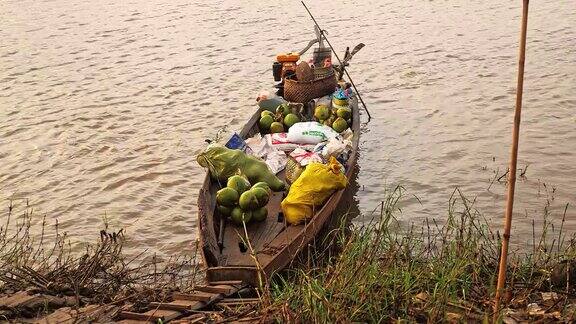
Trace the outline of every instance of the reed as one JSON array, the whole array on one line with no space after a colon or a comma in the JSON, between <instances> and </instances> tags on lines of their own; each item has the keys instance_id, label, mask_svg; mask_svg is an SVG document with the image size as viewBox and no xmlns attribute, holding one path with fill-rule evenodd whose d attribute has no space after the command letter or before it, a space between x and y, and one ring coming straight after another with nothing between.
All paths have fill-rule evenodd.
<instances>
[{"instance_id":1,"label":"reed","mask_svg":"<svg viewBox=\"0 0 576 324\"><path fill-rule=\"evenodd\" d=\"M39 231L32 226L34 214L28 204L18 206L10 201L7 213L3 215L4 223L0 228L0 295L9 295L18 291L27 291L56 296L72 296L76 299L70 306L78 307L89 304L99 304L131 302L147 306L147 302L165 299L173 290L193 289L194 285L202 279L200 266L197 262L196 254L175 256L166 260L160 260L154 255L148 255L144 252L134 256L127 255L123 250L125 239L122 230L115 232L101 229L99 238L95 243L85 244L83 252L73 251L71 242L66 233L61 233L57 221L51 226L43 216ZM31 234L33 228L36 233L41 233L39 238ZM7 317L20 315L8 313L2 315Z\"/></svg>"},{"instance_id":2,"label":"reed","mask_svg":"<svg viewBox=\"0 0 576 324\"><path fill-rule=\"evenodd\" d=\"M491 231L486 220L474 207L474 200L467 199L459 190L455 190L449 201L446 221L441 224L433 219L424 220L419 226L401 227L397 219L405 194L401 186L389 192L371 219L358 228L348 222L342 222L322 235L292 263L290 269L261 282L260 305L249 309L212 309L221 320L245 318L249 314L250 320L286 322L385 322L397 320L420 321L491 321L501 241L499 233ZM133 304L134 311L146 309L150 302L169 300L172 291L189 292L204 278L195 252L163 260L144 251L136 256L127 255L122 248L127 239L123 231L115 232L103 229L97 242L87 245L81 254L71 247L69 238L58 229L57 223L49 225L44 217L36 217L24 202L18 206L11 203L0 230L0 295L13 293L20 290L30 290L50 295L73 296L75 308L90 304ZM559 227L550 222L552 198L547 194L540 235L534 227L531 249L516 249L510 256L507 277L510 283L503 295L500 319L525 320L573 320L576 309L575 290L571 279L576 277L576 240L567 234L563 224L569 205L561 209L563 219ZM8 319L19 319L23 314L1 313ZM32 225L37 218L41 228L39 232ZM36 240L31 232L42 233ZM255 254L248 242L251 255Z\"/></svg>"},{"instance_id":3,"label":"reed","mask_svg":"<svg viewBox=\"0 0 576 324\"><path fill-rule=\"evenodd\" d=\"M469 200L457 189L450 199L447 221L441 227L434 221L426 221L418 228L413 226L406 231L397 231L398 225L395 217L399 212L398 204L405 190L399 187L392 191L383 203L376 221L351 231L338 230L336 242L340 245L340 253L334 254L323 250L312 257L317 261L311 266L302 266L276 277L271 283L271 301L262 312L265 316L279 321L326 322L385 322L402 319L421 321L459 321L463 319L490 322L496 284L501 238L499 234L491 231L486 221L474 207L474 201ZM509 261L508 276L510 284L503 301L505 307L500 318L533 319L538 318L571 320L574 316L573 293L567 274L576 254L574 239L565 240L562 231L551 233L553 228L546 218L544 230L534 250L524 253L517 249Z\"/></svg>"}]
</instances>

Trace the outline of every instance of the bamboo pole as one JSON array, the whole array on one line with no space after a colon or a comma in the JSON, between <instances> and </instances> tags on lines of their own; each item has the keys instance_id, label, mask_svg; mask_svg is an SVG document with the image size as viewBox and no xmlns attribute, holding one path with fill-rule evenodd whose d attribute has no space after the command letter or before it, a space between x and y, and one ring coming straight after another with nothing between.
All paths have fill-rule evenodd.
<instances>
[{"instance_id":1,"label":"bamboo pole","mask_svg":"<svg viewBox=\"0 0 576 324\"><path fill-rule=\"evenodd\" d=\"M494 322L496 322L499 316L501 295L504 288L506 278L507 260L513 209L516 179L517 161L520 123L521 119L521 115L523 88L525 59L526 41L528 13L529 0L523 0L523 7L520 44L519 49L519 62L517 82L516 102L514 119L512 143L510 160L507 202L505 213L505 218L504 231L500 258L498 278L495 301L494 314Z\"/></svg>"},{"instance_id":2,"label":"bamboo pole","mask_svg":"<svg viewBox=\"0 0 576 324\"><path fill-rule=\"evenodd\" d=\"M305 1L300 1L305 8L307 12L308 12L314 23L320 32L321 35L327 43L337 59L339 63L341 68L345 73L353 88L364 108L368 116L368 123L371 119L371 115L359 92L356 87L351 77L348 72L345 68L345 66L334 49L329 41L326 36L325 30L322 29L318 24L316 20L304 2Z\"/></svg>"}]
</instances>

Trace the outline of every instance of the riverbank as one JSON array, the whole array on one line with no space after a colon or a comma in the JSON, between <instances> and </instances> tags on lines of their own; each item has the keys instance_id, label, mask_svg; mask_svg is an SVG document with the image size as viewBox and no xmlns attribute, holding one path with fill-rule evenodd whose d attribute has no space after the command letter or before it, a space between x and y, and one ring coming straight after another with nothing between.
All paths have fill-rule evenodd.
<instances>
[{"instance_id":1,"label":"riverbank","mask_svg":"<svg viewBox=\"0 0 576 324\"><path fill-rule=\"evenodd\" d=\"M256 295L259 303L250 303L239 308L215 305L201 313L205 320L246 319L250 320L290 322L345 322L349 321L372 322L401 320L432 321L490 320L496 279L500 239L499 234L490 230L485 220L474 208L474 202L466 199L457 189L450 199L447 221L441 225L432 220L422 227L413 227L400 231L395 216L400 212L398 206L403 198L403 188L389 192L372 221L357 229L345 222L317 240L315 247L303 253L290 269L275 277ZM114 319L123 308L135 312L143 311L153 301L170 301L173 292L191 292L202 280L201 266L194 255L180 255L166 261L142 254L127 258L122 250L123 232L100 231L100 241L86 248L85 253L79 255L71 252L65 235L56 233L49 248L44 242L31 240L29 235L31 214L17 216L9 215L0 239L0 302L20 291L59 298L59 303L38 305L34 308L2 307L2 316L7 319L38 319L62 307L85 309L87 305L104 305L115 308L105 314L107 320ZM563 224L551 224L544 219L543 236L530 238L537 243L529 251L517 249L509 260L508 284L501 318L508 323L524 320L571 321L576 311L576 301L571 280L576 274L573 268L576 251L573 240L563 233ZM13 235L5 229L19 227Z\"/></svg>"},{"instance_id":2,"label":"riverbank","mask_svg":"<svg viewBox=\"0 0 576 324\"><path fill-rule=\"evenodd\" d=\"M474 208L473 201L466 199L457 189L450 199L447 222L443 225L428 221L425 227L413 228L401 233L394 231L397 226L394 216L398 211L397 204L401 197L401 189L397 189L383 202L379 220L353 231L347 237L339 236L336 240L341 251L330 257L313 256L312 260L324 260L318 264L290 271L271 285L271 299L277 312L295 319L318 322L376 322L406 319L419 322L491 321L500 246L500 235L489 229L485 220ZM573 272L574 242L565 238L560 225L559 231L544 219L544 232L540 238L533 238L537 245L530 251L518 249L510 258L508 270L508 284L501 318L508 323L523 320L572 321L576 308L570 277Z\"/></svg>"}]
</instances>

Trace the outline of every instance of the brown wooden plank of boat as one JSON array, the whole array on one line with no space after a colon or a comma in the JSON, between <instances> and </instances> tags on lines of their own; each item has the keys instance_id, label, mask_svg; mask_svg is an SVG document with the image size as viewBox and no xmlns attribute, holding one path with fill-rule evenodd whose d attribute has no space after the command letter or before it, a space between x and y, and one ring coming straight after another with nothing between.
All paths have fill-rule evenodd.
<instances>
[{"instance_id":1,"label":"brown wooden plank of boat","mask_svg":"<svg viewBox=\"0 0 576 324\"><path fill-rule=\"evenodd\" d=\"M252 286L253 287L258 287L259 282L258 279L258 270L254 267L239 267L225 266L223 267L211 267L206 270L206 277L207 281L211 282L224 280L234 278L235 280L239 279L243 282Z\"/></svg>"},{"instance_id":2,"label":"brown wooden plank of boat","mask_svg":"<svg viewBox=\"0 0 576 324\"><path fill-rule=\"evenodd\" d=\"M202 252L201 254L203 259L204 264L208 266L217 263L216 251L218 250L218 245L216 237L214 234L215 226L213 217L203 217L203 215L214 215L214 204L215 206L214 196L211 192L211 180L208 172L205 177L203 185L199 192L198 203L198 221L200 245Z\"/></svg>"},{"instance_id":3,"label":"brown wooden plank of boat","mask_svg":"<svg viewBox=\"0 0 576 324\"><path fill-rule=\"evenodd\" d=\"M274 255L264 254L258 254L258 260L263 266L265 272L268 276L282 269L290 263L297 255L310 241L314 239L335 210L345 190L345 189L337 191L330 197L316 214L303 226L290 226L271 241L267 247L280 251ZM349 181L352 177L356 163L360 131L360 119L358 111L357 99L352 103L355 105L352 128L354 132L352 143L353 148L346 165L347 167L346 176Z\"/></svg>"},{"instance_id":4,"label":"brown wooden plank of boat","mask_svg":"<svg viewBox=\"0 0 576 324\"><path fill-rule=\"evenodd\" d=\"M325 223L331 216L339 201L344 189L334 193L331 199L324 206L320 212L318 212L310 222L304 226L298 227L288 227L287 230L281 233L268 245L270 247L281 251L272 256L267 254L259 254L258 257L260 264L265 264L264 268L264 272L269 276L275 272L280 270L287 266L310 241L314 239Z\"/></svg>"},{"instance_id":5,"label":"brown wooden plank of boat","mask_svg":"<svg viewBox=\"0 0 576 324\"><path fill-rule=\"evenodd\" d=\"M266 221L258 224L250 224L247 228L248 236L257 256L258 262L268 275L283 268L290 263L293 259L318 233L327 221L331 217L341 198L344 190L339 190L332 195L306 225L288 226L283 222L278 222L278 216L282 194L278 193L273 196L267 206L269 213ZM246 249L241 250L239 245L245 235L243 228L227 224L224 233L224 249L221 254L219 250L214 244L208 244L204 246L203 253L207 253L205 260L208 267L207 280L240 279L251 284L257 283L257 273L254 259ZM205 227L199 234L205 242L215 242L218 229L215 225L219 223L218 216L214 215L214 205L199 209L200 225ZM356 163L360 132L360 119L358 103L355 97L351 103L353 107L353 118L352 129L354 133L352 140L352 151L346 165L346 176L350 181ZM207 174L203 189L203 196L201 204L214 204L213 198L218 187L210 181ZM258 132L257 122L260 116L259 109L239 133L244 139ZM281 172L278 176L282 179L285 173Z\"/></svg>"},{"instance_id":6,"label":"brown wooden plank of boat","mask_svg":"<svg viewBox=\"0 0 576 324\"><path fill-rule=\"evenodd\" d=\"M212 183L209 173L207 171L198 199L198 219L200 243L204 264L208 267L227 265L254 265L249 261L251 260L247 254L233 254L231 258L220 253L216 236L218 232L219 218L214 214L215 202L215 194L218 188ZM260 117L260 113L262 109L258 109L239 133L242 138L246 138L259 132L258 127L258 121ZM238 235L233 234L224 235L227 243L232 242L236 246L232 247L228 244L224 244L230 253L230 248L238 250ZM238 260L239 264L229 264L229 260ZM266 223L276 228L277 224Z\"/></svg>"},{"instance_id":7,"label":"brown wooden plank of boat","mask_svg":"<svg viewBox=\"0 0 576 324\"><path fill-rule=\"evenodd\" d=\"M213 233L218 232L219 219L215 220L212 216L214 215L215 198L215 192L211 183L210 175L207 172L198 199L198 217L200 246L202 251L202 256L205 266L211 266L219 264L216 256L220 255L216 235ZM239 135L243 138L253 135L258 131L257 126L260 116L260 108L251 118L248 123L244 126Z\"/></svg>"},{"instance_id":8,"label":"brown wooden plank of boat","mask_svg":"<svg viewBox=\"0 0 576 324\"><path fill-rule=\"evenodd\" d=\"M246 227L251 246L255 251L259 251L263 249L266 243L283 231L286 223L277 221L280 210L280 203L283 198L283 192L276 192L271 196L267 205L268 213L268 217L263 222L253 223ZM242 250L240 246L245 237L244 229L242 226L238 226L231 224L227 224L224 234L224 249L222 254L223 258L218 262L222 266L248 266L252 267L256 264L251 256L247 246L244 246Z\"/></svg>"}]
</instances>

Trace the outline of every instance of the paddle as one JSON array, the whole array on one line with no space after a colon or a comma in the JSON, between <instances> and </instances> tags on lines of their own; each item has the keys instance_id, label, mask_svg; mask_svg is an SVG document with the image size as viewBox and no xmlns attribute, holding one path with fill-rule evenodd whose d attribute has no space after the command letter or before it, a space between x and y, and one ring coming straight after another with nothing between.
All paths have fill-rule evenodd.
<instances>
[{"instance_id":1,"label":"paddle","mask_svg":"<svg viewBox=\"0 0 576 324\"><path fill-rule=\"evenodd\" d=\"M351 60L354 55L364 47L365 47L365 44L361 43L357 44L359 45L356 45L352 51L353 52L348 52L348 47L344 59L344 63L346 63Z\"/></svg>"},{"instance_id":2,"label":"paddle","mask_svg":"<svg viewBox=\"0 0 576 324\"><path fill-rule=\"evenodd\" d=\"M355 54L365 46L365 44L361 43L357 45L356 45L352 51L352 52L349 51L349 47L346 48L346 52L345 53L343 62L344 66L348 66L348 61L350 61ZM338 80L342 79L344 72L344 70L340 68Z\"/></svg>"}]
</instances>

